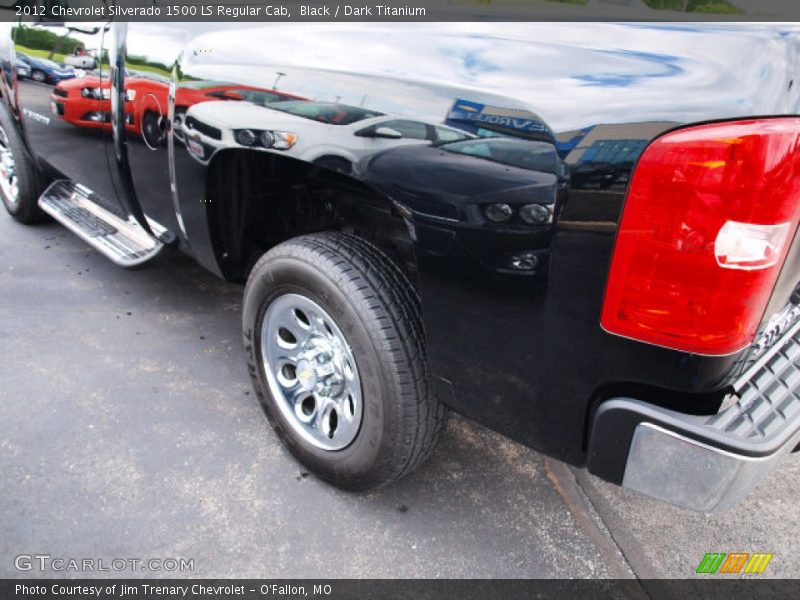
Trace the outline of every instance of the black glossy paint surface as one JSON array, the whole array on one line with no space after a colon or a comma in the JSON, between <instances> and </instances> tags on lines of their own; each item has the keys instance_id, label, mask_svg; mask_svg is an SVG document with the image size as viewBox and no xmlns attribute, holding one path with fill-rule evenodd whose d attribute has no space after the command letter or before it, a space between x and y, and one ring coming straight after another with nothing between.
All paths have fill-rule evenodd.
<instances>
[{"instance_id":1,"label":"black glossy paint surface","mask_svg":"<svg viewBox=\"0 0 800 600\"><path fill-rule=\"evenodd\" d=\"M22 111L21 118L31 148L42 160L120 206L132 205L176 234L184 248L213 273L227 273L223 223L208 191L227 154L244 151L283 157L278 166L296 162L335 170L377 191L413 246L423 304L429 355L436 374L451 385L449 400L459 411L528 444L575 462L582 461L586 420L594 401L624 387L649 400L695 411L706 408L706 395L720 392L740 369L742 356L703 358L630 341L604 333L599 323L606 274L631 170L648 141L669 129L706 120L799 113L798 31L786 26L599 24L298 25L162 24L114 24L103 34L70 33L92 52L99 38L120 75L113 86L116 131L67 123L49 111L51 86L22 80L15 83L23 107L49 117L49 124ZM242 144L242 129L273 140L291 133L297 140L289 150ZM532 203L549 209L553 222L531 225L521 219L519 209ZM514 213L507 223L487 219L487 205L507 203Z\"/></svg>"}]
</instances>

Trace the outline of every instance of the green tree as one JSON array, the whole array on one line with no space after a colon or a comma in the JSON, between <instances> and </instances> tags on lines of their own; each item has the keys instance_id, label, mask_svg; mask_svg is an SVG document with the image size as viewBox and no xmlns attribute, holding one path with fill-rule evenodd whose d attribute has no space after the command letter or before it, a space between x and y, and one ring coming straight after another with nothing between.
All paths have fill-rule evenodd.
<instances>
[{"instance_id":1,"label":"green tree","mask_svg":"<svg viewBox=\"0 0 800 600\"><path fill-rule=\"evenodd\" d=\"M727 0L642 0L651 8L657 10L667 10L679 12L723 13L726 14L739 14L743 12L740 8L736 7Z\"/></svg>"},{"instance_id":2,"label":"green tree","mask_svg":"<svg viewBox=\"0 0 800 600\"><path fill-rule=\"evenodd\" d=\"M76 48L85 46L80 40L70 37L67 32L63 35L59 35L51 31L39 28L32 28L22 25L17 27L12 27L12 37L17 45L23 46L28 48L48 51L51 58L56 52L65 53L72 53Z\"/></svg>"}]
</instances>

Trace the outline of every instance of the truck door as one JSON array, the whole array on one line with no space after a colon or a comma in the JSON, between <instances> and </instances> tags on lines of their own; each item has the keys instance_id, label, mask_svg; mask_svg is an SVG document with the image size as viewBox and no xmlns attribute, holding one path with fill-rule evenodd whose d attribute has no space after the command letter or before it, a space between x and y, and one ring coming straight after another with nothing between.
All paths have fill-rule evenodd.
<instances>
[{"instance_id":1,"label":"truck door","mask_svg":"<svg viewBox=\"0 0 800 600\"><path fill-rule=\"evenodd\" d=\"M17 84L23 127L32 150L46 171L55 179L69 179L94 193L93 200L109 211L122 218L128 216L117 194L103 148L103 143L110 130L110 94L108 62L103 53L104 38L108 35L108 26L103 22L69 24L61 22L31 23L19 22L13 32L17 64L28 67L18 71Z\"/></svg>"},{"instance_id":2,"label":"truck door","mask_svg":"<svg viewBox=\"0 0 800 600\"><path fill-rule=\"evenodd\" d=\"M155 236L166 242L171 242L181 233L178 212L174 206L170 175L170 161L167 143L171 120L169 114L172 63L179 52L171 44L162 42L161 36L153 36L150 24L120 22L114 24L107 46L112 65L114 96L118 105L115 111L115 129L106 146L109 161L118 163L121 182L116 187L126 189L136 210ZM170 39L165 30L163 37Z\"/></svg>"}]
</instances>

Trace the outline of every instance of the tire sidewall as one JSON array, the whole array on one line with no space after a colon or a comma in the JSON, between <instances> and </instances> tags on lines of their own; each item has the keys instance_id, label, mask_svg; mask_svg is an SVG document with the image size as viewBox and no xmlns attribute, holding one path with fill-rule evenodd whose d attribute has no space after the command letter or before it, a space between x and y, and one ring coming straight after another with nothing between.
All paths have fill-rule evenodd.
<instances>
[{"instance_id":1,"label":"tire sidewall","mask_svg":"<svg viewBox=\"0 0 800 600\"><path fill-rule=\"evenodd\" d=\"M146 110L143 114L141 128L143 137L148 145L154 148L158 148L163 146L165 137L159 127L159 115L150 110Z\"/></svg>"},{"instance_id":2,"label":"tire sidewall","mask_svg":"<svg viewBox=\"0 0 800 600\"><path fill-rule=\"evenodd\" d=\"M256 267L247 286L243 311L245 349L249 371L259 398L272 425L294 455L319 476L350 488L369 487L371 481L378 478L383 463L390 458L391 452L387 452L387 435L392 429L393 415L386 409L390 405L385 373L380 361L380 354L367 328L354 305L337 285L318 269L302 260L288 257L277 257ZM261 330L264 317L269 305L279 297L288 293L300 294L312 300L324 308L343 332L355 358L362 386L362 422L356 438L345 449L328 451L315 447L298 436L280 410L270 392L264 369L261 348Z\"/></svg>"},{"instance_id":3,"label":"tire sidewall","mask_svg":"<svg viewBox=\"0 0 800 600\"><path fill-rule=\"evenodd\" d=\"M0 197L9 214L24 222L29 222L39 217L37 183L33 165L20 136L15 122L5 105L0 100L0 123L5 133L14 158L18 190L17 202L11 203L0 190Z\"/></svg>"}]
</instances>

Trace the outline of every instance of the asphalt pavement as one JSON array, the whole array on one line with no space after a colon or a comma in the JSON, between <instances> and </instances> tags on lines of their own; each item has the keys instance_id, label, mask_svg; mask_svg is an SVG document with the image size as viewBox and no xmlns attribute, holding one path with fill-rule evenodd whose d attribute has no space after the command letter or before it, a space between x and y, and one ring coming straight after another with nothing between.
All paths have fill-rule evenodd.
<instances>
[{"instance_id":1,"label":"asphalt pavement","mask_svg":"<svg viewBox=\"0 0 800 600\"><path fill-rule=\"evenodd\" d=\"M683 511L621 489L541 455L459 417L452 417L431 461L394 486L364 495L338 491L307 474L278 443L250 387L240 342L241 287L219 281L174 250L135 272L119 269L55 223L31 227L20 226L3 212L0 220L0 577L60 576L59 571L18 571L14 557L38 553L66 559L193 559L193 569L180 573L140 569L99 575L287 578L368 577L372 578L691 577L705 552L774 552L764 577L799 576L800 462L796 455L787 460L745 504L725 514L712 516Z\"/></svg>"}]
</instances>

